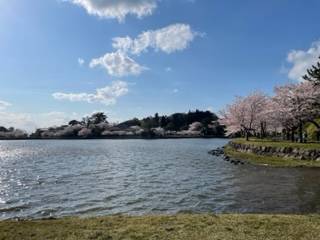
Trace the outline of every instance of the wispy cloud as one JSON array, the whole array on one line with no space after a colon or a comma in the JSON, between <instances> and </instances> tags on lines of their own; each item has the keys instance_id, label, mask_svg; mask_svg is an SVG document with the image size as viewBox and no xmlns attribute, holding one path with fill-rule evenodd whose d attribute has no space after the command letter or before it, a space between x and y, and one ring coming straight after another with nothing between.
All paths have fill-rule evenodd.
<instances>
[{"instance_id":1,"label":"wispy cloud","mask_svg":"<svg viewBox=\"0 0 320 240\"><path fill-rule=\"evenodd\" d=\"M319 41L312 43L311 47L307 50L293 50L288 54L287 61L292 65L290 69L288 71L288 77L293 80L301 81L303 80L302 76L306 74L307 69L317 62L318 58L320 55L320 41Z\"/></svg>"},{"instance_id":2,"label":"wispy cloud","mask_svg":"<svg viewBox=\"0 0 320 240\"><path fill-rule=\"evenodd\" d=\"M8 109L6 109L12 105L9 103L4 101L0 101L0 126L9 127L13 127L18 128L29 131L29 132L33 131L37 128L42 127L54 126L64 124L74 118L79 118L80 116L76 113L67 114L67 113L55 111L44 113L39 113L35 114L33 113L29 113L13 112Z\"/></svg>"},{"instance_id":3,"label":"wispy cloud","mask_svg":"<svg viewBox=\"0 0 320 240\"><path fill-rule=\"evenodd\" d=\"M85 62L85 60L81 58L78 58L78 63L81 67Z\"/></svg>"},{"instance_id":4,"label":"wispy cloud","mask_svg":"<svg viewBox=\"0 0 320 240\"><path fill-rule=\"evenodd\" d=\"M94 103L96 102L101 103L105 105L111 105L115 104L117 99L122 96L127 94L129 90L128 88L128 84L126 82L122 81L115 81L109 86L105 86L107 87L97 89L95 93L69 93L57 92L52 94L53 97L58 100L66 100L74 102L83 102Z\"/></svg>"},{"instance_id":5,"label":"wispy cloud","mask_svg":"<svg viewBox=\"0 0 320 240\"><path fill-rule=\"evenodd\" d=\"M9 127L21 128L22 129L28 130L30 131L35 129L36 124L33 122L31 117L30 114L21 113L17 113L0 111L0 126Z\"/></svg>"},{"instance_id":6,"label":"wispy cloud","mask_svg":"<svg viewBox=\"0 0 320 240\"><path fill-rule=\"evenodd\" d=\"M214 112L214 110L213 106L209 106L206 110L212 112Z\"/></svg>"},{"instance_id":7,"label":"wispy cloud","mask_svg":"<svg viewBox=\"0 0 320 240\"><path fill-rule=\"evenodd\" d=\"M0 111L0 126L13 127L17 128L31 132L35 130L36 128L40 128L52 126L59 126L68 122L73 119L79 119L83 116L76 113L69 113L56 111L43 113L36 113L38 114L30 113L19 113L6 111L4 112Z\"/></svg>"},{"instance_id":8,"label":"wispy cloud","mask_svg":"<svg viewBox=\"0 0 320 240\"><path fill-rule=\"evenodd\" d=\"M179 89L173 89L172 93L177 94L179 91Z\"/></svg>"},{"instance_id":9,"label":"wispy cloud","mask_svg":"<svg viewBox=\"0 0 320 240\"><path fill-rule=\"evenodd\" d=\"M110 76L120 77L136 75L140 75L143 71L148 69L148 68L137 63L132 57L134 55L139 55L151 49L155 51L161 51L168 54L186 49L196 36L203 35L192 30L188 24L175 24L156 30L150 30L142 33L133 39L128 36L126 37L117 37L113 39L112 45L116 52L107 53L100 57L92 59L89 65L91 68L99 66L105 68Z\"/></svg>"},{"instance_id":10,"label":"wispy cloud","mask_svg":"<svg viewBox=\"0 0 320 240\"><path fill-rule=\"evenodd\" d=\"M123 22L127 15L134 15L140 18L147 16L152 14L154 10L157 6L157 0L68 0L75 4L84 8L90 15L94 15L103 18L117 19L119 22Z\"/></svg>"},{"instance_id":11,"label":"wispy cloud","mask_svg":"<svg viewBox=\"0 0 320 240\"><path fill-rule=\"evenodd\" d=\"M93 68L98 66L103 67L107 71L109 75L119 77L134 75L138 75L143 71L147 69L146 67L140 65L131 58L125 53L120 51L115 51L117 52L107 53L103 56L98 58L92 59L90 63L90 67Z\"/></svg>"},{"instance_id":12,"label":"wispy cloud","mask_svg":"<svg viewBox=\"0 0 320 240\"><path fill-rule=\"evenodd\" d=\"M173 24L163 28L156 30L152 30L146 31L142 33L133 39L129 37L117 37L113 39L113 47L124 52L127 52L134 55L138 55L151 49L164 52L168 54L186 49L196 36L202 35L192 30L190 25L178 23L179 24Z\"/></svg>"},{"instance_id":13,"label":"wispy cloud","mask_svg":"<svg viewBox=\"0 0 320 240\"><path fill-rule=\"evenodd\" d=\"M12 105L11 104L5 101L1 101L0 99L0 111L3 110L4 110L8 107Z\"/></svg>"}]
</instances>

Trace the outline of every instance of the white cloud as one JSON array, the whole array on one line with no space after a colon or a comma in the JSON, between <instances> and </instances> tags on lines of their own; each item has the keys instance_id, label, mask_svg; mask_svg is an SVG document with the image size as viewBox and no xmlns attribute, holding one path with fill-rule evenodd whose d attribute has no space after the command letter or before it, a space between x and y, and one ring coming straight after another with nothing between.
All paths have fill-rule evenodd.
<instances>
[{"instance_id":1,"label":"white cloud","mask_svg":"<svg viewBox=\"0 0 320 240\"><path fill-rule=\"evenodd\" d=\"M67 123L73 119L79 119L83 116L76 113L68 113L55 111L46 113L40 113L36 114L28 113L22 113L8 112L0 111L0 126L13 127L17 128L31 132L37 128L41 128L53 126L59 126Z\"/></svg>"},{"instance_id":2,"label":"white cloud","mask_svg":"<svg viewBox=\"0 0 320 240\"><path fill-rule=\"evenodd\" d=\"M288 54L287 61L293 66L289 69L288 73L288 77L293 80L303 81L302 76L306 74L307 69L309 68L317 62L318 58L320 55L320 41L319 41L312 43L311 47L307 50L306 51L300 50L293 50Z\"/></svg>"},{"instance_id":3,"label":"white cloud","mask_svg":"<svg viewBox=\"0 0 320 240\"><path fill-rule=\"evenodd\" d=\"M163 28L156 30L152 30L146 31L137 36L137 38L133 39L129 37L117 37L113 39L113 47L124 52L128 52L135 55L138 55L146 51L150 48L154 49L156 51L162 51L168 54L186 49L193 40L197 36L203 35L192 30L190 26L191 25L178 23L179 24L173 24Z\"/></svg>"},{"instance_id":4,"label":"white cloud","mask_svg":"<svg viewBox=\"0 0 320 240\"><path fill-rule=\"evenodd\" d=\"M196 36L201 36L203 35L192 30L190 26L186 24L175 24L156 30L151 30L141 33L137 38L133 39L128 36L126 37L114 37L112 46L117 51L108 53L101 57L92 59L89 65L91 68L100 66L106 69L109 75L119 77L134 75L138 75L149 68L139 65L135 60L130 57L130 55L139 55L143 52L147 52L150 48L156 51L161 51L168 54L186 49Z\"/></svg>"},{"instance_id":5,"label":"white cloud","mask_svg":"<svg viewBox=\"0 0 320 240\"><path fill-rule=\"evenodd\" d=\"M3 110L10 106L11 106L11 104L5 101L1 101L0 99L0 110Z\"/></svg>"},{"instance_id":6,"label":"white cloud","mask_svg":"<svg viewBox=\"0 0 320 240\"><path fill-rule=\"evenodd\" d=\"M214 110L212 109L215 109L211 106L210 106L205 110L212 112L214 112Z\"/></svg>"},{"instance_id":7,"label":"white cloud","mask_svg":"<svg viewBox=\"0 0 320 240\"><path fill-rule=\"evenodd\" d=\"M172 70L172 68L170 67L166 67L165 70L167 72L171 72Z\"/></svg>"},{"instance_id":8,"label":"white cloud","mask_svg":"<svg viewBox=\"0 0 320 240\"><path fill-rule=\"evenodd\" d=\"M176 94L177 93L179 92L179 89L173 89L172 93Z\"/></svg>"},{"instance_id":9,"label":"white cloud","mask_svg":"<svg viewBox=\"0 0 320 240\"><path fill-rule=\"evenodd\" d=\"M109 75L119 77L127 76L132 75L138 75L143 71L147 69L146 67L142 66L137 63L125 53L120 51L118 51L111 53L107 53L103 56L99 58L93 59L91 60L90 65L91 68L98 66L100 66L106 69Z\"/></svg>"},{"instance_id":10,"label":"white cloud","mask_svg":"<svg viewBox=\"0 0 320 240\"><path fill-rule=\"evenodd\" d=\"M24 129L28 129L29 130L34 129L34 124L31 120L31 119L30 115L22 113L19 113L9 112L5 110L12 104L4 101L0 101L0 126L8 127L12 127Z\"/></svg>"},{"instance_id":11,"label":"white cloud","mask_svg":"<svg viewBox=\"0 0 320 240\"><path fill-rule=\"evenodd\" d=\"M120 22L124 21L126 16L130 14L130 15L134 15L140 18L144 17L152 14L154 10L157 6L157 0L69 0L69 1L86 9L86 10L90 15L94 15L103 18L107 18L116 19Z\"/></svg>"},{"instance_id":12,"label":"white cloud","mask_svg":"<svg viewBox=\"0 0 320 240\"><path fill-rule=\"evenodd\" d=\"M21 113L14 113L10 112L0 111L0 126L8 127L12 127L19 128L27 130L31 130L35 129L35 124L32 120L30 115L29 114Z\"/></svg>"},{"instance_id":13,"label":"white cloud","mask_svg":"<svg viewBox=\"0 0 320 240\"><path fill-rule=\"evenodd\" d=\"M78 63L81 67L85 62L85 60L81 58L78 58Z\"/></svg>"},{"instance_id":14,"label":"white cloud","mask_svg":"<svg viewBox=\"0 0 320 240\"><path fill-rule=\"evenodd\" d=\"M126 82L122 81L115 81L109 86L107 86L103 88L97 89L95 93L64 93L60 92L54 93L52 95L55 99L60 100L67 100L75 102L78 101L82 101L90 103L98 102L107 105L111 105L116 103L117 98L127 94L129 90L128 89L128 85Z\"/></svg>"},{"instance_id":15,"label":"white cloud","mask_svg":"<svg viewBox=\"0 0 320 240\"><path fill-rule=\"evenodd\" d=\"M68 113L56 111L49 112L43 113L26 113L12 112L8 111L4 108L0 108L0 126L3 126L7 128L12 127L20 129L25 130L30 133L34 131L34 130L38 128L42 128L54 126L58 126L66 124L71 120L76 119L80 119L85 116L89 114L81 114L73 112L72 113ZM115 96L119 96L125 93L125 90L121 86L121 84L111 86ZM7 106L5 107L12 106L8 102L0 101L0 105ZM98 90L99 91L103 91L107 91L107 88ZM96 95L102 94L101 92Z\"/></svg>"},{"instance_id":16,"label":"white cloud","mask_svg":"<svg viewBox=\"0 0 320 240\"><path fill-rule=\"evenodd\" d=\"M74 119L80 119L82 116L77 113L73 112L74 113L68 113L56 111L54 111L50 112L37 114L37 118L35 119L33 115L31 115L31 118L34 123L34 124L37 128L41 127L40 128L52 126L58 126L66 124L70 121Z\"/></svg>"}]
</instances>

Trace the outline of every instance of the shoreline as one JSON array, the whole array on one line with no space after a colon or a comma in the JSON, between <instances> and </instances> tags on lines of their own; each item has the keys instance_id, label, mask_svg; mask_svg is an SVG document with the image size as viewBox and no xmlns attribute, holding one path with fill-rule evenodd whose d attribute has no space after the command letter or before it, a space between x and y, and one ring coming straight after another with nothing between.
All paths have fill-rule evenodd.
<instances>
[{"instance_id":1,"label":"shoreline","mask_svg":"<svg viewBox=\"0 0 320 240\"><path fill-rule=\"evenodd\" d=\"M27 138L11 139L13 138L5 139L1 139L0 137L0 141L20 140L150 140L169 139L228 139L227 137L215 136L173 136L159 137L155 137L149 138L138 136L130 136L126 137L120 136L122 137L113 137L93 138Z\"/></svg>"},{"instance_id":2,"label":"shoreline","mask_svg":"<svg viewBox=\"0 0 320 240\"><path fill-rule=\"evenodd\" d=\"M159 215L129 216L119 215L87 218L71 217L50 220L4 221L0 221L0 239L7 239L9 240L18 239L95 239L99 240L134 239L145 240L150 239L169 239L176 240L180 239L191 240L237 239L239 240L268 239L272 240L287 239L306 239L311 240L319 239L320 231L320 215L310 215L264 214L193 214Z\"/></svg>"},{"instance_id":3,"label":"shoreline","mask_svg":"<svg viewBox=\"0 0 320 240\"><path fill-rule=\"evenodd\" d=\"M320 166L319 155L311 155L313 154L317 154L320 148L320 144L316 143L305 144L301 144L285 142L271 142L254 140L250 141L245 141L241 139L236 139L230 141L224 148L224 152L225 156L235 159L240 159L250 164L254 165L272 167L300 168L302 167L307 168L319 168Z\"/></svg>"}]
</instances>

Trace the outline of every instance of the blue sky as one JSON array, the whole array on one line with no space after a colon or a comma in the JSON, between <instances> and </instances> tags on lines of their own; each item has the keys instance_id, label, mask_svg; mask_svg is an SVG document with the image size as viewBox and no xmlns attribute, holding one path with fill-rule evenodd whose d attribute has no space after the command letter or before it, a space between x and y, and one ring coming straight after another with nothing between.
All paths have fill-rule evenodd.
<instances>
[{"instance_id":1,"label":"blue sky","mask_svg":"<svg viewBox=\"0 0 320 240\"><path fill-rule=\"evenodd\" d=\"M272 95L273 87L291 81L298 81L305 68L313 63L320 54L319 8L320 4L318 0L272 0L246 0L242 1L232 0L118 0L0 0L0 125L20 127L30 130L37 127L59 124L74 118L80 118L95 111L106 111L111 121L119 121L137 117L152 115L156 112L163 114L199 109L211 109L216 112L233 99L235 95L244 95L258 89ZM115 48L115 38L123 38L129 37Z\"/></svg>"}]
</instances>

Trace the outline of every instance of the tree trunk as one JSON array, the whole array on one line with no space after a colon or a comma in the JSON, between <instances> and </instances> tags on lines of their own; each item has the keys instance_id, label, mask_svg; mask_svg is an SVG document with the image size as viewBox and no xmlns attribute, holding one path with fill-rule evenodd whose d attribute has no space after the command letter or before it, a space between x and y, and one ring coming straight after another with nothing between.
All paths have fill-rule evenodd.
<instances>
[{"instance_id":1,"label":"tree trunk","mask_svg":"<svg viewBox=\"0 0 320 240\"><path fill-rule=\"evenodd\" d=\"M265 136L265 126L264 122L261 122L260 125L260 134L261 138L264 138Z\"/></svg>"},{"instance_id":2,"label":"tree trunk","mask_svg":"<svg viewBox=\"0 0 320 240\"><path fill-rule=\"evenodd\" d=\"M243 137L244 138L246 134L244 130L241 130L241 137Z\"/></svg>"},{"instance_id":3,"label":"tree trunk","mask_svg":"<svg viewBox=\"0 0 320 240\"><path fill-rule=\"evenodd\" d=\"M303 143L303 125L301 120L299 123L299 142L302 143Z\"/></svg>"},{"instance_id":4,"label":"tree trunk","mask_svg":"<svg viewBox=\"0 0 320 240\"><path fill-rule=\"evenodd\" d=\"M246 141L249 141L249 131L247 129L245 132L246 137Z\"/></svg>"},{"instance_id":5,"label":"tree trunk","mask_svg":"<svg viewBox=\"0 0 320 240\"><path fill-rule=\"evenodd\" d=\"M285 130L286 140L289 141L290 139L290 130L288 129Z\"/></svg>"},{"instance_id":6,"label":"tree trunk","mask_svg":"<svg viewBox=\"0 0 320 240\"><path fill-rule=\"evenodd\" d=\"M295 142L295 137L294 134L295 136L295 131L293 127L291 130L291 141L294 142Z\"/></svg>"}]
</instances>

